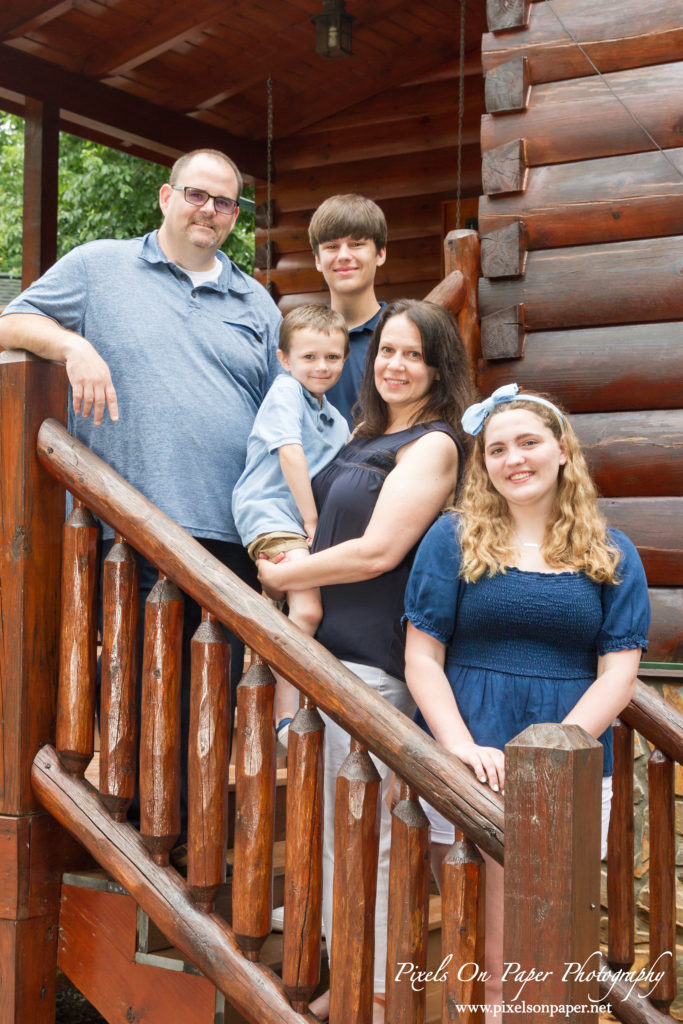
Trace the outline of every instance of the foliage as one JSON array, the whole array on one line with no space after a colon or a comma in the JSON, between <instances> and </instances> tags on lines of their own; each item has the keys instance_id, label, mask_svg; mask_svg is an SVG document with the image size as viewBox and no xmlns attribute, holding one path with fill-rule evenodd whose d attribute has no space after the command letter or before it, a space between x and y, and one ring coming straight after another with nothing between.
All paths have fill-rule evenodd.
<instances>
[{"instance_id":1,"label":"foliage","mask_svg":"<svg viewBox=\"0 0 683 1024\"><path fill-rule=\"evenodd\" d=\"M97 238L125 238L141 235L159 226L160 218L157 196L160 185L167 179L168 169L133 156L62 132L60 136L59 168L58 251L59 257L75 246ZM4 199L0 207L0 273L21 274L23 153L23 119L0 112L0 192ZM254 243L254 216L241 211L236 227L222 248L243 270L253 273ZM253 197L253 189L245 188L245 195Z\"/></svg>"}]
</instances>

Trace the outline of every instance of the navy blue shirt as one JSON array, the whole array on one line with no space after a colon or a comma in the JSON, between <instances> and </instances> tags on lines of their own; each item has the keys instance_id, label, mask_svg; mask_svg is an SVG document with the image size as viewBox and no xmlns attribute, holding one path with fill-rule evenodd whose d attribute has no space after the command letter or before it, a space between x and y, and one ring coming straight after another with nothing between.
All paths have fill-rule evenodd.
<instances>
[{"instance_id":1,"label":"navy blue shirt","mask_svg":"<svg viewBox=\"0 0 683 1024\"><path fill-rule=\"evenodd\" d=\"M460 578L460 548L456 516L443 515L426 534L417 552L405 595L405 616L415 627L446 646L445 671L460 712L477 744L501 748L531 724L562 721L596 679L598 657L610 652L647 647L650 612L646 579L639 556L631 541L617 529L608 530L608 541L622 552L616 584L597 583L581 572L538 572L509 567L493 576L485 575L471 584ZM603 775L613 773L611 726L600 738L604 748ZM417 721L426 730L426 722L419 714Z\"/></svg>"},{"instance_id":2,"label":"navy blue shirt","mask_svg":"<svg viewBox=\"0 0 683 1024\"><path fill-rule=\"evenodd\" d=\"M340 380L326 393L331 404L342 413L351 429L353 425L353 418L350 412L357 401L362 380L364 375L368 346L381 312L381 308L367 322L349 330L350 350ZM387 303L379 303L382 308Z\"/></svg>"}]
</instances>

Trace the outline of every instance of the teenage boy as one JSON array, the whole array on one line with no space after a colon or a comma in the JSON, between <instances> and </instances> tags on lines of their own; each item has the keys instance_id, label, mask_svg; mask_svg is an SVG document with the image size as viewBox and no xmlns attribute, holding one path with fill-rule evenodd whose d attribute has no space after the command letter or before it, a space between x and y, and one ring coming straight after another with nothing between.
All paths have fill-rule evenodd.
<instances>
[{"instance_id":1,"label":"teenage boy","mask_svg":"<svg viewBox=\"0 0 683 1024\"><path fill-rule=\"evenodd\" d=\"M281 324L277 355L286 373L279 375L272 384L256 416L248 442L246 466L233 491L232 510L237 528L250 557L255 561L263 554L269 558L286 551L289 559L307 557L317 523L317 511L310 480L331 461L348 438L349 430L345 419L329 402L325 394L339 381L349 349L348 332L341 314L320 305L305 305L292 310ZM290 619L311 637L315 634L323 612L318 588L286 593ZM286 747L286 730L298 707L298 690L282 677L276 675L275 718L279 741Z\"/></svg>"},{"instance_id":2,"label":"teenage boy","mask_svg":"<svg viewBox=\"0 0 683 1024\"><path fill-rule=\"evenodd\" d=\"M309 238L317 268L322 274L329 289L331 308L341 314L349 330L350 350L340 381L329 393L329 399L352 427L351 410L356 403L365 367L366 352L382 306L375 296L374 282L377 269L386 260L387 226L383 212L373 201L357 194L334 195L324 201L314 213L309 226Z\"/></svg>"}]
</instances>

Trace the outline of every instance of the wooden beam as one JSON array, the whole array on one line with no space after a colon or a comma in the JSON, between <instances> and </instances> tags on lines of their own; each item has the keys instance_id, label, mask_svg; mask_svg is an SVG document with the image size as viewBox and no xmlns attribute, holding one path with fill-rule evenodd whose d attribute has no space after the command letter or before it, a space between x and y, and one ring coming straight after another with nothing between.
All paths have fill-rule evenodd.
<instances>
[{"instance_id":1,"label":"wooden beam","mask_svg":"<svg viewBox=\"0 0 683 1024\"><path fill-rule=\"evenodd\" d=\"M603 0L598 5L592 0L553 0L553 4L537 3L531 8L528 26L524 32L501 34L484 34L482 38L482 61L485 72L512 59L525 56L529 60L531 80L534 84L593 75L593 70L582 49L603 73L679 60L683 47L683 0L652 0L645 6L641 0ZM582 50L575 44L563 26L581 43Z\"/></svg>"},{"instance_id":2,"label":"wooden beam","mask_svg":"<svg viewBox=\"0 0 683 1024\"><path fill-rule=\"evenodd\" d=\"M106 129L118 129L148 144L160 144L171 147L178 153L200 147L216 148L226 152L247 174L266 177L265 144L243 139L178 113L172 112L135 96L61 69L53 64L21 52L13 47L0 44L0 86L43 101L56 102L63 110L89 118Z\"/></svg>"},{"instance_id":3,"label":"wooden beam","mask_svg":"<svg viewBox=\"0 0 683 1024\"><path fill-rule=\"evenodd\" d=\"M58 110L54 104L30 99L26 102L25 123L22 257L22 287L26 288L56 261L57 253L58 160L59 144Z\"/></svg>"},{"instance_id":4,"label":"wooden beam","mask_svg":"<svg viewBox=\"0 0 683 1024\"><path fill-rule=\"evenodd\" d=\"M482 189L485 194L515 193L524 190L527 173L527 163L525 139L517 138L487 151L483 153L481 170L482 178Z\"/></svg>"},{"instance_id":5,"label":"wooden beam","mask_svg":"<svg viewBox=\"0 0 683 1024\"><path fill-rule=\"evenodd\" d=\"M592 476L602 497L675 497L683 493L683 409L653 409L645 411L572 415L572 422L587 459Z\"/></svg>"},{"instance_id":6,"label":"wooden beam","mask_svg":"<svg viewBox=\"0 0 683 1024\"><path fill-rule=\"evenodd\" d=\"M683 320L683 290L681 286L681 264L683 260L683 235L657 239L641 239L609 245L576 246L529 253L524 277L495 281L481 279L479 296L481 316L485 316L515 304L524 304L527 328L533 330L614 324Z\"/></svg>"},{"instance_id":7,"label":"wooden beam","mask_svg":"<svg viewBox=\"0 0 683 1024\"><path fill-rule=\"evenodd\" d=\"M207 3L196 2L186 7L171 5L160 8L159 12L143 22L134 35L127 31L110 39L85 62L83 70L88 77L98 78L110 75L122 75L167 51L189 36L202 31L206 27L230 15L225 0L211 0Z\"/></svg>"},{"instance_id":8,"label":"wooden beam","mask_svg":"<svg viewBox=\"0 0 683 1024\"><path fill-rule=\"evenodd\" d=\"M523 303L503 308L481 318L481 349L482 357L487 360L520 359L524 353L525 331L525 315Z\"/></svg>"},{"instance_id":9,"label":"wooden beam","mask_svg":"<svg viewBox=\"0 0 683 1024\"><path fill-rule=\"evenodd\" d=\"M0 10L0 40L2 41L23 35L60 16L74 6L75 0L5 0Z\"/></svg>"},{"instance_id":10,"label":"wooden beam","mask_svg":"<svg viewBox=\"0 0 683 1024\"><path fill-rule=\"evenodd\" d=\"M649 151L654 147L651 140L632 118L633 113L660 146L666 149L680 146L680 97L683 92L683 60L673 63L617 72L604 76L617 95L612 93L605 82L595 76L533 86L528 108L521 113L509 112L503 117L484 115L481 126L481 144L483 153L523 137L526 141L528 166L535 166Z\"/></svg>"},{"instance_id":11,"label":"wooden beam","mask_svg":"<svg viewBox=\"0 0 683 1024\"><path fill-rule=\"evenodd\" d=\"M530 93L530 83L527 57L519 57L511 60L487 72L485 78L485 89L486 109L488 113L498 113L513 110L522 110L527 107Z\"/></svg>"},{"instance_id":12,"label":"wooden beam","mask_svg":"<svg viewBox=\"0 0 683 1024\"><path fill-rule=\"evenodd\" d=\"M537 331L527 334L525 341L525 358L521 361L484 364L476 380L482 394L487 395L500 386L514 381L528 389L548 391L570 411L583 413L631 410L674 409L683 407L683 393L680 383L683 378L683 350L680 321L656 324L649 323L552 331Z\"/></svg>"},{"instance_id":13,"label":"wooden beam","mask_svg":"<svg viewBox=\"0 0 683 1024\"><path fill-rule=\"evenodd\" d=\"M637 548L643 563L650 585L679 587L683 584L683 554L680 525L683 520L683 497L626 497L622 498L599 498L599 506L608 523L624 532Z\"/></svg>"},{"instance_id":14,"label":"wooden beam","mask_svg":"<svg viewBox=\"0 0 683 1024\"><path fill-rule=\"evenodd\" d=\"M683 234L683 148L667 150L666 156L656 151L530 168L523 193L481 197L479 205L479 230L484 237L522 219L525 223L529 249L539 249L669 235Z\"/></svg>"},{"instance_id":15,"label":"wooden beam","mask_svg":"<svg viewBox=\"0 0 683 1024\"><path fill-rule=\"evenodd\" d=\"M529 17L529 10L530 0L486 0L486 11L489 30L493 32L522 28L526 27Z\"/></svg>"},{"instance_id":16,"label":"wooden beam","mask_svg":"<svg viewBox=\"0 0 683 1024\"><path fill-rule=\"evenodd\" d=\"M525 226L521 221L517 220L499 229L482 234L480 225L482 276L489 278L496 278L523 275L528 247Z\"/></svg>"}]
</instances>

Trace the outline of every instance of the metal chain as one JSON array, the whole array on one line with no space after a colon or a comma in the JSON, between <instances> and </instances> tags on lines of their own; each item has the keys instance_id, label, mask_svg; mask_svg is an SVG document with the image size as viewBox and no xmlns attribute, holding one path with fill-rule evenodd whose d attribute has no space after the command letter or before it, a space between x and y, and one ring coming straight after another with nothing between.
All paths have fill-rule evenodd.
<instances>
[{"instance_id":1,"label":"metal chain","mask_svg":"<svg viewBox=\"0 0 683 1024\"><path fill-rule=\"evenodd\" d=\"M457 187L456 210L456 229L460 228L462 185L462 165L463 131L465 87L465 0L460 0L460 51L458 117L457 144Z\"/></svg>"},{"instance_id":2,"label":"metal chain","mask_svg":"<svg viewBox=\"0 0 683 1024\"><path fill-rule=\"evenodd\" d=\"M266 287L269 288L271 280L271 200L272 164L273 118L273 96L272 79L269 75L267 82L267 183L266 222L267 237L266 242Z\"/></svg>"}]
</instances>

